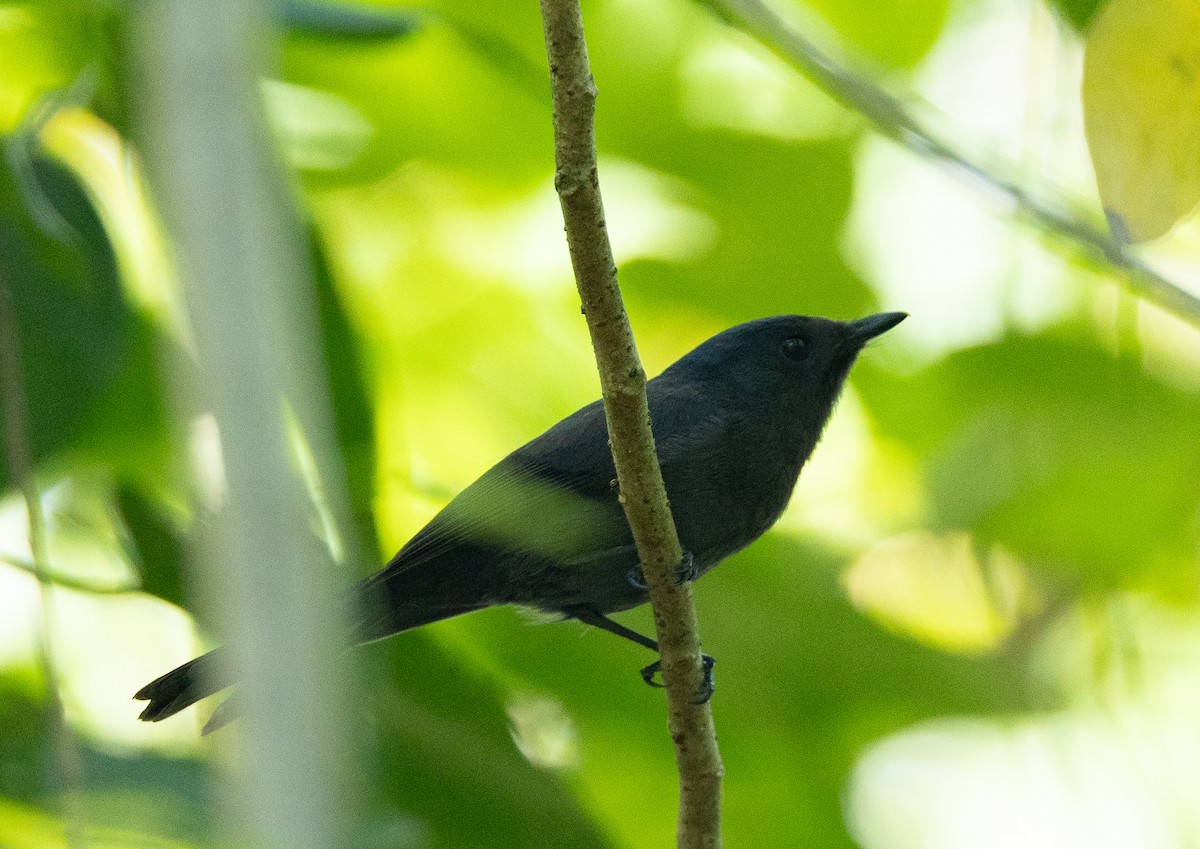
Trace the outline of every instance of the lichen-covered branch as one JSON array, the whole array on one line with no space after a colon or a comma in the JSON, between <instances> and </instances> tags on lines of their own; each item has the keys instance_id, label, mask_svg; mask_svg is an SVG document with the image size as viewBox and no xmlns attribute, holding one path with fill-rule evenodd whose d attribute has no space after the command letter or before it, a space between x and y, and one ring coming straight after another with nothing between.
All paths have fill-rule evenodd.
<instances>
[{"instance_id":1,"label":"lichen-covered branch","mask_svg":"<svg viewBox=\"0 0 1200 849\"><path fill-rule=\"evenodd\" d=\"M691 849L720 846L720 792L723 773L709 704L692 704L703 680L697 620L689 584L676 584L673 573L682 556L654 446L645 388L646 380L621 297L599 189L594 136L595 83L591 75L578 0L541 0L554 106L555 184L560 198L570 254L597 361L610 438L622 500L650 590L668 700L669 722L680 778L679 846Z\"/></svg>"},{"instance_id":2,"label":"lichen-covered branch","mask_svg":"<svg viewBox=\"0 0 1200 849\"><path fill-rule=\"evenodd\" d=\"M759 0L703 0L702 4L713 10L724 20L754 38L797 69L838 102L865 117L877 131L917 153L947 162L1009 197L1035 223L1054 236L1102 258L1122 272L1130 289L1150 302L1200 327L1200 298L1157 273L1129 252L1127 247L1104 230L1102 220L1091 221L1079 208L1083 205L1068 201L1046 186L1030 187L1005 174L996 157L990 157L987 168L933 132L902 102L873 83L839 65Z\"/></svg>"}]
</instances>

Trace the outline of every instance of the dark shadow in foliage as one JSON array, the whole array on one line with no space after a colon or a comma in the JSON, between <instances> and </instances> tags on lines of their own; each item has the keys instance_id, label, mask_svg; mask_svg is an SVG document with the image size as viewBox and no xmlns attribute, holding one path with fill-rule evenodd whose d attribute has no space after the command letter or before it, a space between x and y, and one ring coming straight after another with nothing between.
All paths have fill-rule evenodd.
<instances>
[{"instance_id":1,"label":"dark shadow in foliage","mask_svg":"<svg viewBox=\"0 0 1200 849\"><path fill-rule=\"evenodd\" d=\"M166 343L151 321L131 308L121 285L114 252L91 201L76 177L56 162L41 156L24 161L20 183L9 170L0 174L0 271L11 289L20 337L31 452L37 468L69 458L76 466L102 465L117 479L143 483L163 481L170 461L170 437L158 360ZM4 468L0 468L0 484L7 485Z\"/></svg>"},{"instance_id":2,"label":"dark shadow in foliage","mask_svg":"<svg viewBox=\"0 0 1200 849\"><path fill-rule=\"evenodd\" d=\"M773 533L708 576L697 592L709 650L719 651L723 666L721 704L723 750L730 775L777 768L776 791L771 799L741 797L735 779L727 792L727 825L731 833L752 829L766 845L786 845L798 809L822 847L855 847L845 828L841 803L855 762L869 745L924 720L960 716L1005 716L1052 707L1052 694L1028 687L1019 662L1001 652L967 656L946 653L889 631L853 607L839 582L845 560L829 551L782 533ZM790 764L774 763L778 750L804 753L803 760ZM781 824L774 834L763 822ZM729 720L736 717L757 717L753 722Z\"/></svg>"},{"instance_id":3,"label":"dark shadow in foliage","mask_svg":"<svg viewBox=\"0 0 1200 849\"><path fill-rule=\"evenodd\" d=\"M20 341L28 415L30 447L35 464L79 439L82 423L118 379L129 352L133 319L121 291L114 254L92 205L73 176L57 164L39 157L28 163L33 185L23 189L40 193L39 203L59 217L64 241L43 231L28 213L23 192L7 169L0 177L0 270L11 290Z\"/></svg>"},{"instance_id":4,"label":"dark shadow in foliage","mask_svg":"<svg viewBox=\"0 0 1200 849\"><path fill-rule=\"evenodd\" d=\"M116 497L116 505L133 547L142 590L181 607L186 607L184 572L186 544L181 532L161 507L135 487L128 484L118 486Z\"/></svg>"},{"instance_id":5,"label":"dark shadow in foliage","mask_svg":"<svg viewBox=\"0 0 1200 849\"><path fill-rule=\"evenodd\" d=\"M204 760L102 751L84 740L80 746L84 818L90 828L104 827L153 835L194 845L208 845L216 838L218 824L212 815L217 809L213 771ZM59 816L61 792L56 764L55 742L48 730L53 726L44 696L22 686L24 672L11 671L0 677L0 767L0 797L43 810L50 816Z\"/></svg>"},{"instance_id":6,"label":"dark shadow in foliage","mask_svg":"<svg viewBox=\"0 0 1200 849\"><path fill-rule=\"evenodd\" d=\"M53 725L49 708L42 697L31 695L42 688L30 672L28 677L13 670L0 678L0 743L0 798L35 804L58 792L56 763L49 730Z\"/></svg>"},{"instance_id":7,"label":"dark shadow in foliage","mask_svg":"<svg viewBox=\"0 0 1200 849\"><path fill-rule=\"evenodd\" d=\"M1095 16L1103 7L1108 0L1051 0L1051 7L1076 30L1081 33L1086 30Z\"/></svg>"},{"instance_id":8,"label":"dark shadow in foliage","mask_svg":"<svg viewBox=\"0 0 1200 849\"><path fill-rule=\"evenodd\" d=\"M346 481L350 508L359 543L368 556L374 557L379 551L373 508L376 466L374 412L365 376L364 359L360 341L341 302L319 234L310 229L310 248L323 358L327 368L334 425Z\"/></svg>"},{"instance_id":9,"label":"dark shadow in foliage","mask_svg":"<svg viewBox=\"0 0 1200 849\"><path fill-rule=\"evenodd\" d=\"M363 782L373 788L372 814L364 824L363 846L384 847L389 822L411 818L422 825L431 847L505 847L509 849L552 847L596 849L610 845L581 807L577 798L554 772L533 767L518 751L510 735L503 700L487 680L464 669L424 633L414 631L364 648L364 669L369 670L368 701L356 707L362 714L351 722L367 721L373 729L378 774L373 782Z\"/></svg>"}]
</instances>

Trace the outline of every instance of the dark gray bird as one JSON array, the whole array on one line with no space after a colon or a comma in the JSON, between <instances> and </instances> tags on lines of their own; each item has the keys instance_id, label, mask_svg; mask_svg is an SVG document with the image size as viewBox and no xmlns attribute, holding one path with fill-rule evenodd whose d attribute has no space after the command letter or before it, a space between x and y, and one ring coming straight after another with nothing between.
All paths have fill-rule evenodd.
<instances>
[{"instance_id":1,"label":"dark gray bird","mask_svg":"<svg viewBox=\"0 0 1200 849\"><path fill-rule=\"evenodd\" d=\"M594 625L658 651L657 642L609 619L606 615L645 603L648 599L631 533L619 502L603 407L599 401L577 411L499 462L455 498L378 572L355 585L358 614L355 641L364 642L493 605L518 604ZM738 325L704 342L648 383L647 391L658 455L685 559L680 568L680 580L697 579L728 556L750 544L774 524L786 506L802 468L820 438L848 372L865 343L899 324L907 315L896 311L845 323L816 317L776 316ZM158 722L232 683L218 649L179 667L143 687L134 699L149 701L139 718ZM208 732L228 720L229 711L218 710L204 730ZM711 695L711 658L705 658L710 675L700 699ZM641 672L649 684L659 666L655 662Z\"/></svg>"}]
</instances>

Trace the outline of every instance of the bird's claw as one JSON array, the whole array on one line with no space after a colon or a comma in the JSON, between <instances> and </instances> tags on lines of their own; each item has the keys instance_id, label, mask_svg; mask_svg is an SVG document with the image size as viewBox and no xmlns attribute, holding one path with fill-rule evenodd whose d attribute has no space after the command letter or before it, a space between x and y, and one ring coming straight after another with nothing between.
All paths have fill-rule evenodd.
<instances>
[{"instance_id":1,"label":"bird's claw","mask_svg":"<svg viewBox=\"0 0 1200 849\"><path fill-rule=\"evenodd\" d=\"M699 569L691 552L687 550L683 551L681 561L676 567L675 571L677 583L681 584L695 581L699 576Z\"/></svg>"},{"instance_id":2,"label":"bird's claw","mask_svg":"<svg viewBox=\"0 0 1200 849\"><path fill-rule=\"evenodd\" d=\"M712 656L701 654L701 662L703 673L703 677L700 688L693 698L693 703L699 705L707 703L711 698L715 690L715 683L713 671L715 660Z\"/></svg>"},{"instance_id":3,"label":"bird's claw","mask_svg":"<svg viewBox=\"0 0 1200 849\"><path fill-rule=\"evenodd\" d=\"M705 654L701 654L701 661L703 673L703 679L700 687L692 701L698 705L708 702L715 691L715 684L713 670L715 663L715 658ZM655 676L661 671L661 659L648 665L640 670L641 675L646 684L658 688L663 688L665 685L656 681Z\"/></svg>"},{"instance_id":4,"label":"bird's claw","mask_svg":"<svg viewBox=\"0 0 1200 849\"><path fill-rule=\"evenodd\" d=\"M699 577L699 569L691 552L684 551L680 562L674 569L677 585L694 581ZM626 576L627 581L635 590L644 591L649 590L641 565L636 563L629 571Z\"/></svg>"}]
</instances>

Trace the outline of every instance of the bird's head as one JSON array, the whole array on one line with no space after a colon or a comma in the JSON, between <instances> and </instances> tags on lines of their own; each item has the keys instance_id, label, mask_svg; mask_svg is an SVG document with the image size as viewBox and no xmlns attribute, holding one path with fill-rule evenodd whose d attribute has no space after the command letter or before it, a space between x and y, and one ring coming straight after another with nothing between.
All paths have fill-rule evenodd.
<instances>
[{"instance_id":1,"label":"bird's head","mask_svg":"<svg viewBox=\"0 0 1200 849\"><path fill-rule=\"evenodd\" d=\"M894 327L908 316L902 312L888 312L849 322L795 315L774 316L738 325L709 339L671 366L663 377L712 380L727 387L738 397L758 400L777 410L795 410L806 426L821 429L857 356L868 342Z\"/></svg>"}]
</instances>

